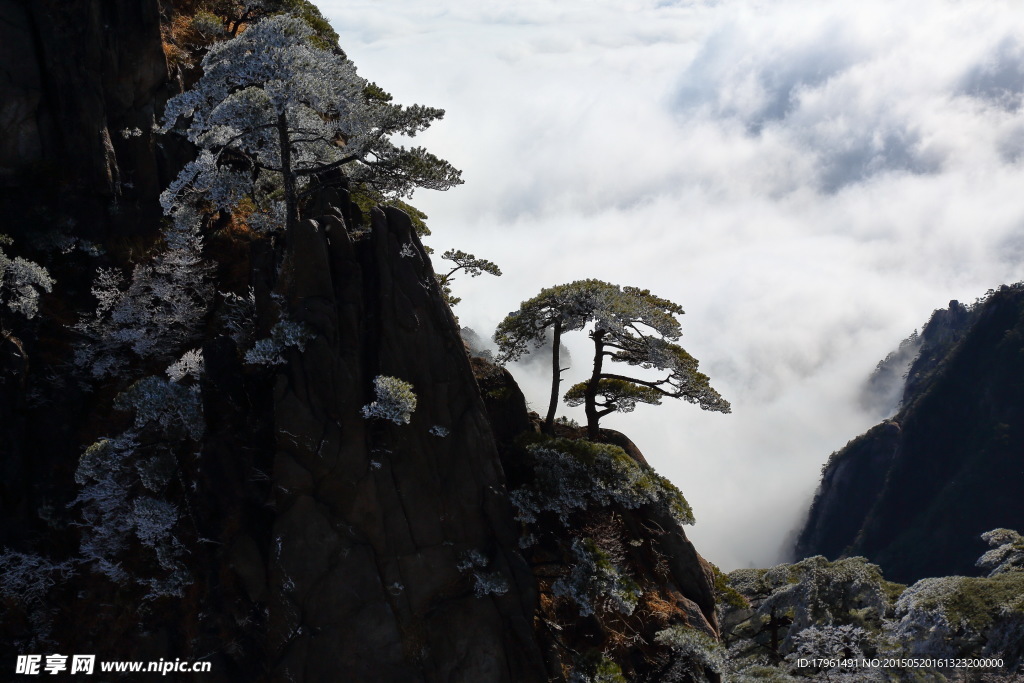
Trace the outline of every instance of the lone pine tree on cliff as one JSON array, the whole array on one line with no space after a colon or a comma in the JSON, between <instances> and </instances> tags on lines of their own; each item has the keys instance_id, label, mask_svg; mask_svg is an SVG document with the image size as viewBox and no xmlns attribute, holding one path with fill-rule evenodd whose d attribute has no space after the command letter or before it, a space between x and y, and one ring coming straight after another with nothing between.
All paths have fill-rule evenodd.
<instances>
[{"instance_id":1,"label":"lone pine tree on cliff","mask_svg":"<svg viewBox=\"0 0 1024 683\"><path fill-rule=\"evenodd\" d=\"M413 136L444 116L444 110L416 105L408 107L391 104L391 96L375 85L358 76L352 63L340 51L317 46L315 31L300 18L286 14L269 17L252 25L236 37L213 45L202 62L203 75L192 89L173 98L167 103L162 131L166 132L185 120L184 134L200 149L198 158L186 166L161 198L165 210L173 214L180 206L200 204L210 210L233 210L248 201L254 228L292 228L299 220L302 200L310 191L311 181L341 170L349 180L382 197L408 197L416 187L444 190L461 183L459 170L420 147L406 148L393 144L391 135Z\"/></svg>"},{"instance_id":2,"label":"lone pine tree on cliff","mask_svg":"<svg viewBox=\"0 0 1024 683\"><path fill-rule=\"evenodd\" d=\"M590 379L567 390L564 398L570 406L584 405L589 439L598 439L600 418L612 412L631 412L638 403L659 404L664 397L681 399L699 405L702 409L728 413L731 406L710 385L709 378L698 371L698 361L677 344L681 331L677 316L684 314L679 305L635 287L622 287L597 280L584 280L543 290L502 321L495 335L502 360L512 360L524 354L531 342L537 347L544 342L548 327L553 330L552 392L544 430L551 431L561 370L558 366L558 346L562 332L582 329L592 324L589 335L594 344L594 363ZM607 371L606 360L625 364L654 372L638 377Z\"/></svg>"},{"instance_id":3,"label":"lone pine tree on cliff","mask_svg":"<svg viewBox=\"0 0 1024 683\"><path fill-rule=\"evenodd\" d=\"M498 361L502 363L519 359L528 351L530 346L539 347L545 342L548 328L552 330L552 375L550 399L544 426L545 433L552 433L561 376L565 368L561 368L559 355L561 335L566 332L583 329L589 319L592 295L602 283L596 280L588 280L543 289L538 295L522 303L518 311L510 313L499 325L494 336L499 348Z\"/></svg>"},{"instance_id":4,"label":"lone pine tree on cliff","mask_svg":"<svg viewBox=\"0 0 1024 683\"><path fill-rule=\"evenodd\" d=\"M455 265L445 274L439 273L435 275L443 297L448 304L453 307L461 301L461 297L455 297L452 292L451 283L456 273L462 271L472 277L477 277L483 273L487 273L496 276L502 276L500 268L493 262L459 250L450 249L442 255L442 259L450 261Z\"/></svg>"}]
</instances>

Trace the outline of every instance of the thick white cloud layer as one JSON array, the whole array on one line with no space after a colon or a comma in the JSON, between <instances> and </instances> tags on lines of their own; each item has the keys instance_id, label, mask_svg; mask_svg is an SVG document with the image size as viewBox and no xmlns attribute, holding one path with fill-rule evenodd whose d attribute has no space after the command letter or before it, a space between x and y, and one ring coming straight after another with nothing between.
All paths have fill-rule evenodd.
<instances>
[{"instance_id":1,"label":"thick white cloud layer","mask_svg":"<svg viewBox=\"0 0 1024 683\"><path fill-rule=\"evenodd\" d=\"M504 315L543 287L588 277L648 288L685 306L684 343L734 407L733 415L705 414L688 404L647 407L605 421L633 438L656 467L679 485L695 508L698 524L689 532L702 552L725 569L780 560L788 532L800 523L827 455L877 420L858 405L859 389L876 362L952 297L969 301L991 287L1024 278L1024 13L1012 2L747 2L563 1L487 2L388 0L318 0L362 74L406 102L446 107L446 119L423 135L423 144L464 170L466 185L444 194L422 192L413 201L430 215L434 248L457 247L499 262L505 276L455 280L462 322L487 335ZM544 409L546 378L523 373L522 381L537 410ZM565 339L577 361L570 380L584 377L587 339Z\"/></svg>"}]
</instances>

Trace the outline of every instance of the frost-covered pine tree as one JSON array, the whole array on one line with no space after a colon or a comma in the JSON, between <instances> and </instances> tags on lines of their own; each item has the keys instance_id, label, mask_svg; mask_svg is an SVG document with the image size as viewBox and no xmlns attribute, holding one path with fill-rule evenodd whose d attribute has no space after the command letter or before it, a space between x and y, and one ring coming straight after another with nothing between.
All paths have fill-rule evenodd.
<instances>
[{"instance_id":1,"label":"frost-covered pine tree","mask_svg":"<svg viewBox=\"0 0 1024 683\"><path fill-rule=\"evenodd\" d=\"M684 312L679 305L635 287L624 287L592 279L546 289L512 313L500 324L495 336L503 359L515 359L523 353L531 341L538 344L544 340L547 327L553 327L556 353L560 333L593 325L589 334L595 345L594 364L591 378L570 388L564 397L569 406L584 405L589 439L597 439L600 418L612 412L631 412L637 403L660 404L662 397L679 398L699 405L702 409L728 413L731 406L710 385L708 377L698 371L698 361L677 344L681 331L677 316ZM658 377L628 376L605 370L605 359L667 374ZM559 367L556 356L553 363L552 404L557 393ZM553 416L553 404L549 409L549 426Z\"/></svg>"},{"instance_id":2,"label":"frost-covered pine tree","mask_svg":"<svg viewBox=\"0 0 1024 683\"><path fill-rule=\"evenodd\" d=\"M459 250L450 249L443 254L441 258L452 262L454 266L445 274L436 274L436 278L444 298L450 306L454 306L460 302L461 298L453 296L451 283L456 273L462 271L474 278L484 273L499 276L503 275L500 268L493 262Z\"/></svg>"},{"instance_id":3,"label":"frost-covered pine tree","mask_svg":"<svg viewBox=\"0 0 1024 683\"><path fill-rule=\"evenodd\" d=\"M258 21L236 37L213 45L202 62L203 75L192 89L171 99L166 106L162 133L184 123L183 133L201 150L196 160L188 164L160 198L167 213L174 214L181 205L204 206L230 211L246 198L257 208L252 218L267 228L292 227L298 222L302 198L309 192L310 181L337 169L380 194L397 197L408 196L416 186L444 190L461 183L459 170L420 147L406 148L393 144L392 135L413 136L443 116L443 110L416 105L405 107L392 104L390 95L357 75L354 65L340 52L315 45L313 29L301 19L290 15L277 15Z\"/></svg>"},{"instance_id":4,"label":"frost-covered pine tree","mask_svg":"<svg viewBox=\"0 0 1024 683\"><path fill-rule=\"evenodd\" d=\"M546 341L549 328L552 335L552 374L550 399L544 427L545 433L552 434L562 372L568 368L561 368L559 355L562 333L583 329L590 319L590 313L593 308L589 284L599 282L588 280L542 289L538 295L522 303L517 311L511 312L499 325L494 335L494 339L499 349L498 361L503 363L519 359L532 348L538 348Z\"/></svg>"},{"instance_id":5,"label":"frost-covered pine tree","mask_svg":"<svg viewBox=\"0 0 1024 683\"><path fill-rule=\"evenodd\" d=\"M677 317L684 312L679 305L635 287L621 287L598 281L589 281L592 292L594 329L589 334L595 345L594 366L590 379L569 389L564 398L569 405L584 405L587 417L589 438L597 439L599 418L612 412L631 412L637 403L660 404L662 397L682 399L699 405L701 409L726 413L731 412L730 404L711 387L707 376L698 371L698 361L676 343L682 333ZM605 359L667 374L652 378L623 375L606 371L603 365Z\"/></svg>"},{"instance_id":6,"label":"frost-covered pine tree","mask_svg":"<svg viewBox=\"0 0 1024 683\"><path fill-rule=\"evenodd\" d=\"M213 294L209 278L211 266L202 256L203 241L200 232L200 219L193 210L182 210L163 232L164 250L158 252L152 260L135 265L130 281L126 283L120 271L113 269L100 269L91 290L99 303L93 315L82 319L75 328L87 338L76 350L75 363L95 379L116 376L124 371L133 359L170 359L180 353L186 345L197 340Z\"/></svg>"}]
</instances>

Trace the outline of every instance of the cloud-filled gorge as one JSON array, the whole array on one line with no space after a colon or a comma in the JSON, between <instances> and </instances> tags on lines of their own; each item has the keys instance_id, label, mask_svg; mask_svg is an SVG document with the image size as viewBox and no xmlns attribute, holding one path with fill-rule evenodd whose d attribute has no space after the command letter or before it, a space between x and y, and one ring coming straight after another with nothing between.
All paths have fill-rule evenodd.
<instances>
[{"instance_id":1,"label":"cloud-filled gorge","mask_svg":"<svg viewBox=\"0 0 1024 683\"><path fill-rule=\"evenodd\" d=\"M896 2L875 3L586 1L502 3L321 0L322 7L363 76L387 85L397 101L444 107L448 115L423 137L430 149L464 170L465 185L446 194L422 192L412 202L429 214L434 249L459 248L498 262L505 276L455 280L461 321L486 336L504 315L543 287L589 277L644 287L685 306L683 343L734 407L731 416L705 412L678 402L605 419L632 437L655 466L683 489L698 519L690 533L701 552L726 569L777 562L789 531L801 522L826 456L878 420L859 400L863 383L876 363L950 298L969 302L992 287L1024 278L1024 15L1012 3ZM584 377L587 339L579 333L565 337L576 361L569 381ZM544 376L519 373L535 409L547 400Z\"/></svg>"}]
</instances>

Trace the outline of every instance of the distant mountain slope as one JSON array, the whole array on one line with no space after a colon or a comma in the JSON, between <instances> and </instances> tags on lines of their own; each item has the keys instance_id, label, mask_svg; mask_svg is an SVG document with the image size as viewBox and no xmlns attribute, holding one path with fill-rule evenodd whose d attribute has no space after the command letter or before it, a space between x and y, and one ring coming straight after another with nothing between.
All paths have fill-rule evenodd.
<instances>
[{"instance_id":1,"label":"distant mountain slope","mask_svg":"<svg viewBox=\"0 0 1024 683\"><path fill-rule=\"evenodd\" d=\"M798 557L822 554L830 557L863 555L882 566L888 578L905 583L927 576L979 573L973 563L983 549L979 534L997 527L1024 528L1024 372L1024 285L1004 286L971 307L952 301L949 308L936 311L921 333L921 350L908 371L900 412L855 439L829 459L805 526L795 546Z\"/></svg>"}]
</instances>

